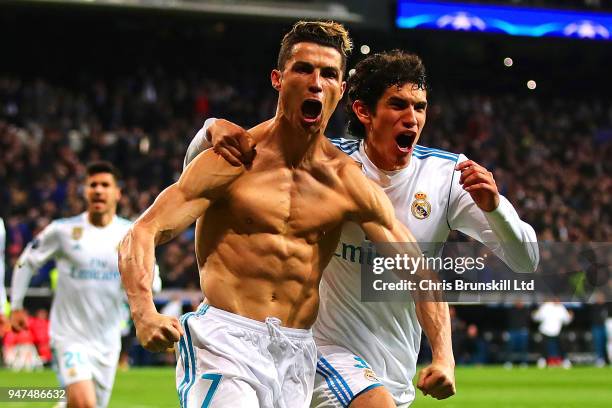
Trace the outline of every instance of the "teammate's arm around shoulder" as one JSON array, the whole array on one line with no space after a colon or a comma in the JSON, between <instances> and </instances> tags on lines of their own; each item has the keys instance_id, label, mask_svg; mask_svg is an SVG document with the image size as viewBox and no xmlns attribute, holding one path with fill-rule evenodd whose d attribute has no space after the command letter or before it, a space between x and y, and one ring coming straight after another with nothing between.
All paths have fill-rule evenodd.
<instances>
[{"instance_id":1,"label":"teammate's arm around shoulder","mask_svg":"<svg viewBox=\"0 0 612 408\"><path fill-rule=\"evenodd\" d=\"M119 268L139 340L144 347L151 351L162 351L172 346L178 340L182 332L178 319L158 314L153 301L152 287L154 264L154 247L168 241L185 229L204 213L211 202L222 196L228 186L244 171L243 167L233 167L222 158L210 150L199 155L185 170L178 181L164 190L150 207L142 214L122 240L119 249Z\"/></svg>"}]
</instances>

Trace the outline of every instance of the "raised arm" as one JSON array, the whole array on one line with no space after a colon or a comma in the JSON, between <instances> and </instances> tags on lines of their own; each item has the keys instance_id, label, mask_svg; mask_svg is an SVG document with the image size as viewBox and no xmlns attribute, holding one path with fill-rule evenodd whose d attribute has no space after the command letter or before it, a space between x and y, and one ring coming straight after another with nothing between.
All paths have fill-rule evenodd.
<instances>
[{"instance_id":1,"label":"raised arm","mask_svg":"<svg viewBox=\"0 0 612 408\"><path fill-rule=\"evenodd\" d=\"M462 232L486 245L515 272L533 272L537 269L539 261L539 253L536 233L530 225L521 220L511 203L499 193L493 174L477 163L461 155L453 177L449 194L450 200L447 215L447 220L451 228Z\"/></svg>"},{"instance_id":2,"label":"raised arm","mask_svg":"<svg viewBox=\"0 0 612 408\"><path fill-rule=\"evenodd\" d=\"M178 181L164 190L155 201L138 219L120 243L119 252L119 268L139 340L144 347L151 351L163 351L179 340L181 328L177 319L158 314L153 301L152 288L154 265L154 246L167 242L190 225L206 211L210 203L222 195L227 187L244 171L244 167L233 167L211 150L200 155L186 168Z\"/></svg>"}]
</instances>

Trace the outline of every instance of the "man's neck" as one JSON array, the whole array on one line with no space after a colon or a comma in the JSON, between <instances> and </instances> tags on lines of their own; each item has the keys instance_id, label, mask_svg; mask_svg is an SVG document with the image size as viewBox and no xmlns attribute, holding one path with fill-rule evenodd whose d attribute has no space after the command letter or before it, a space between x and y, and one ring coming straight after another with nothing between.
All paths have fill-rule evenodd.
<instances>
[{"instance_id":1,"label":"man's neck","mask_svg":"<svg viewBox=\"0 0 612 408\"><path fill-rule=\"evenodd\" d=\"M315 132L309 132L300 125L296 126L287 120L285 117L277 116L271 123L270 133L272 137L270 141L277 146L286 164L290 167L296 167L313 159L318 145L324 136L321 129Z\"/></svg>"},{"instance_id":2,"label":"man's neck","mask_svg":"<svg viewBox=\"0 0 612 408\"><path fill-rule=\"evenodd\" d=\"M112 222L116 212L98 213L88 212L87 215L89 222L93 225L97 227L105 227Z\"/></svg>"},{"instance_id":3,"label":"man's neck","mask_svg":"<svg viewBox=\"0 0 612 408\"><path fill-rule=\"evenodd\" d=\"M368 145L367 139L364 143L364 150L367 156L371 163L375 165L379 170L390 171L395 171L400 170L409 166L411 157L408 157L408 160L404 163L398 163L391 161L386 160L384 156L378 153L375 149Z\"/></svg>"}]
</instances>

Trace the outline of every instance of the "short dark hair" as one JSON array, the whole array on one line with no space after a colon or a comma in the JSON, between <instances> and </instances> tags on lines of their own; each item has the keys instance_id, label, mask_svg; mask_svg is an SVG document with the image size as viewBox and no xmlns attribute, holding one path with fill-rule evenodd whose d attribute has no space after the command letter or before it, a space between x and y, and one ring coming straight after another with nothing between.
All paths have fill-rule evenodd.
<instances>
[{"instance_id":1,"label":"short dark hair","mask_svg":"<svg viewBox=\"0 0 612 408\"><path fill-rule=\"evenodd\" d=\"M390 86L400 86L410 82L420 89L427 90L426 71L423 62L419 56L399 50L392 50L371 55L356 64L354 72L347 81L347 103L345 107L348 117L348 130L351 135L361 138L365 138L366 134L365 128L353 111L352 106L355 100L360 100L367 106L371 113L375 114L376 105L381 97Z\"/></svg>"},{"instance_id":2,"label":"short dark hair","mask_svg":"<svg viewBox=\"0 0 612 408\"><path fill-rule=\"evenodd\" d=\"M111 163L107 161L96 161L88 164L86 168L86 174L88 177L96 174L103 173L108 173L112 174L116 182L120 180L120 173L118 169Z\"/></svg>"},{"instance_id":3,"label":"short dark hair","mask_svg":"<svg viewBox=\"0 0 612 408\"><path fill-rule=\"evenodd\" d=\"M346 66L346 60L352 49L352 43L347 30L342 24L331 21L299 21L293 25L292 29L284 36L282 40L277 62L277 68L280 70L284 69L286 62L290 59L293 46L298 43L305 42L310 42L336 49L341 54L342 60L342 72L344 73Z\"/></svg>"}]
</instances>

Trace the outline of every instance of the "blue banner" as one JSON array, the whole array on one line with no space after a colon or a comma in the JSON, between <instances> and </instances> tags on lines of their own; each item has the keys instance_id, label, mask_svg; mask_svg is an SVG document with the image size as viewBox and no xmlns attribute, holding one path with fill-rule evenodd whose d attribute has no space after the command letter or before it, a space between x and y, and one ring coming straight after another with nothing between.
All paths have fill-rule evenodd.
<instances>
[{"instance_id":1,"label":"blue banner","mask_svg":"<svg viewBox=\"0 0 612 408\"><path fill-rule=\"evenodd\" d=\"M496 33L520 36L543 37L560 37L603 40L612 40L612 13L599 13L507 6L467 4L462 3L398 0L398 9L396 23L399 28L424 29L433 29Z\"/></svg>"}]
</instances>

